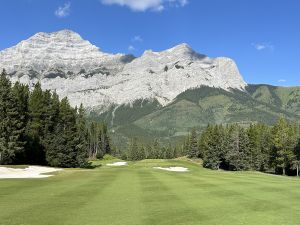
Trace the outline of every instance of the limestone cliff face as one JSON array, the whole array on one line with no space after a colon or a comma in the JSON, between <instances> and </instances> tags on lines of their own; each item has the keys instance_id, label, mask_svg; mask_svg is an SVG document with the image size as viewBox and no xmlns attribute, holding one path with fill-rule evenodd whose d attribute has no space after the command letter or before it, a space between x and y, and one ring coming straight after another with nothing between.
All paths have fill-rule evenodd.
<instances>
[{"instance_id":1,"label":"limestone cliff face","mask_svg":"<svg viewBox=\"0 0 300 225\"><path fill-rule=\"evenodd\" d=\"M130 55L105 53L88 41L82 39L80 35L70 30L63 30L58 32L48 33L38 33L14 46L0 52L0 69L5 68L13 81L18 81L32 85L40 80L43 89L55 90L61 98L67 96L73 106L81 104L88 108L100 108L104 110L111 105L129 104L139 99L156 99L163 105L167 104L184 91L202 86L216 87L226 90L236 89L243 90L247 85L240 74L234 61L226 57L212 58L197 53L185 43L161 52L154 52L148 49L141 57L135 58Z\"/></svg>"}]
</instances>

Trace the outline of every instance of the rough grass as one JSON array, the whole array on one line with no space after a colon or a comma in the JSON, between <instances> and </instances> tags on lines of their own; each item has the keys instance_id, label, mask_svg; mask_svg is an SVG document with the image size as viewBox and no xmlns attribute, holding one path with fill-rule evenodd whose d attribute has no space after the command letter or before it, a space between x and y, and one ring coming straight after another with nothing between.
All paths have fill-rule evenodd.
<instances>
[{"instance_id":1,"label":"rough grass","mask_svg":"<svg viewBox=\"0 0 300 225\"><path fill-rule=\"evenodd\" d=\"M44 179L28 179L0 180L0 224L11 225L21 224L26 225L90 225L94 224L113 225L139 225L143 224L156 225L194 225L205 224L226 225L245 224L266 225L270 224L277 225L299 224L300 218L300 180L295 178L276 176L251 172L230 172L206 170L194 163L181 160L147 160L135 163L130 162L128 166L120 167L109 167L105 164L111 161L97 161L98 168L89 170L69 169L58 172L56 176ZM157 170L153 169L154 166L182 166L190 168L190 172L180 173Z\"/></svg>"}]
</instances>

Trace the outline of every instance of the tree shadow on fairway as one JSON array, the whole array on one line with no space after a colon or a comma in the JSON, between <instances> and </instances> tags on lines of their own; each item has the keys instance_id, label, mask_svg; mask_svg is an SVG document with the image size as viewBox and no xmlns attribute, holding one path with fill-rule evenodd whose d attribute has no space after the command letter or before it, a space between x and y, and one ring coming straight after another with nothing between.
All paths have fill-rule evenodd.
<instances>
[{"instance_id":1,"label":"tree shadow on fairway","mask_svg":"<svg viewBox=\"0 0 300 225\"><path fill-rule=\"evenodd\" d=\"M89 164L84 167L81 168L88 169L94 169L99 168L103 166L102 164L93 164L91 161Z\"/></svg>"}]
</instances>

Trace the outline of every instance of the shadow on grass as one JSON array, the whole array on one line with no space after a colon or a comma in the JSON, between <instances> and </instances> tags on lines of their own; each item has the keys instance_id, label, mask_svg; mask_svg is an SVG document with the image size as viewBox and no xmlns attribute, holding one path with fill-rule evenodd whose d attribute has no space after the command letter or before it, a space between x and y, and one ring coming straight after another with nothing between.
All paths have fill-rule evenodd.
<instances>
[{"instance_id":1,"label":"shadow on grass","mask_svg":"<svg viewBox=\"0 0 300 225\"><path fill-rule=\"evenodd\" d=\"M95 169L103 166L101 165L103 164L96 164L88 163L88 164L80 168L89 169Z\"/></svg>"}]
</instances>

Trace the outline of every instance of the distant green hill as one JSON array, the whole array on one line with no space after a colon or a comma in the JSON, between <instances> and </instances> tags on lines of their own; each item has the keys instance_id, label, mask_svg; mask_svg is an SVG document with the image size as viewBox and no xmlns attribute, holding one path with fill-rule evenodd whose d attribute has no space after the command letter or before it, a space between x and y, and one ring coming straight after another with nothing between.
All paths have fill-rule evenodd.
<instances>
[{"instance_id":1,"label":"distant green hill","mask_svg":"<svg viewBox=\"0 0 300 225\"><path fill-rule=\"evenodd\" d=\"M200 131L209 124L222 124L238 123L247 125L251 123L260 122L268 124L272 124L282 116L289 120L295 120L300 118L300 87L278 87L266 85L249 85L244 92L235 90L230 91L208 87L203 87L186 91L177 96L175 100L169 104L163 107L155 100L151 101L143 100L136 101L131 105L124 105L116 107L112 107L104 113L100 114L96 112L91 112L90 117L94 120L104 120L110 126L113 131L114 140L119 146L132 137L137 137L145 142L156 138L166 142L171 139L175 139L179 140L190 131L194 127Z\"/></svg>"}]
</instances>

